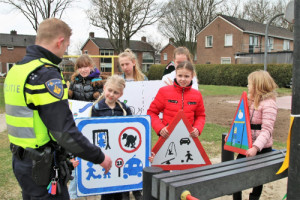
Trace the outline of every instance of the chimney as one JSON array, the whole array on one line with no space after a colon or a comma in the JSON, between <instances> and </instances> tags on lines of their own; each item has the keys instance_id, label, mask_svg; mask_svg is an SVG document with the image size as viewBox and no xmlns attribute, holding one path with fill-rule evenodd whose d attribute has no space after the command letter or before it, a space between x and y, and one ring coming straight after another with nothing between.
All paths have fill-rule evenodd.
<instances>
[{"instance_id":1,"label":"chimney","mask_svg":"<svg viewBox=\"0 0 300 200\"><path fill-rule=\"evenodd\" d=\"M10 34L13 35L17 35L17 31L15 30L11 30Z\"/></svg>"},{"instance_id":2,"label":"chimney","mask_svg":"<svg viewBox=\"0 0 300 200\"><path fill-rule=\"evenodd\" d=\"M141 36L141 41L146 42L146 37L144 35L142 38Z\"/></svg>"},{"instance_id":3,"label":"chimney","mask_svg":"<svg viewBox=\"0 0 300 200\"><path fill-rule=\"evenodd\" d=\"M169 38L169 43L174 43L174 38Z\"/></svg>"},{"instance_id":4,"label":"chimney","mask_svg":"<svg viewBox=\"0 0 300 200\"><path fill-rule=\"evenodd\" d=\"M90 38L94 38L94 32L90 32L89 35Z\"/></svg>"}]
</instances>

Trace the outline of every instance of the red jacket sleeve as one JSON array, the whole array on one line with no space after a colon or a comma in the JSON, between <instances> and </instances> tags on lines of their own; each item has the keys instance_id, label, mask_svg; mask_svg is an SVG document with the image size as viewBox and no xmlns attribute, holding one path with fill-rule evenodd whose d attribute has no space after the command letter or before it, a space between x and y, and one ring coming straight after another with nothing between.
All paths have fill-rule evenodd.
<instances>
[{"instance_id":1,"label":"red jacket sleeve","mask_svg":"<svg viewBox=\"0 0 300 200\"><path fill-rule=\"evenodd\" d=\"M152 102L148 110L147 111L147 115L150 115L151 117L151 123L152 127L159 136L159 134L160 130L165 126L162 122L162 121L159 117L160 112L163 112L165 106L164 103L164 96L162 90L160 89Z\"/></svg>"},{"instance_id":2,"label":"red jacket sleeve","mask_svg":"<svg viewBox=\"0 0 300 200\"><path fill-rule=\"evenodd\" d=\"M202 133L205 123L205 110L203 100L201 93L200 92L200 96L197 108L195 112L195 118L194 122L193 127L197 128L200 134Z\"/></svg>"}]
</instances>

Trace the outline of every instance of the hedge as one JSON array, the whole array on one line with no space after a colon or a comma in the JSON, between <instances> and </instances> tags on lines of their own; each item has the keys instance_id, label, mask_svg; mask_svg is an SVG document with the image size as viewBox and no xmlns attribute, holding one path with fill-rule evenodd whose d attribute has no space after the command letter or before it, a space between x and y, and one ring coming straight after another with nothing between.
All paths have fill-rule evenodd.
<instances>
[{"instance_id":1,"label":"hedge","mask_svg":"<svg viewBox=\"0 0 300 200\"><path fill-rule=\"evenodd\" d=\"M243 87L247 86L247 76L252 72L258 70L263 70L264 68L263 64L236 64L232 65L228 64L197 64L195 65L198 81L199 84L212 85L244 86ZM279 87L284 87L291 81L292 75L292 64L270 64L267 66L267 70L271 75ZM165 65L152 65L149 70L147 74L149 80L161 80Z\"/></svg>"}]
</instances>

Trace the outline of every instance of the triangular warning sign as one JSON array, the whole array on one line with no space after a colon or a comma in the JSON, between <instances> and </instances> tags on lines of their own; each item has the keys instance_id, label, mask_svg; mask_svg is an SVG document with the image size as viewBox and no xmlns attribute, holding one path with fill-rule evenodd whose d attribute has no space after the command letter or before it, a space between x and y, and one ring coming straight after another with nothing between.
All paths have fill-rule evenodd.
<instances>
[{"instance_id":1,"label":"triangular warning sign","mask_svg":"<svg viewBox=\"0 0 300 200\"><path fill-rule=\"evenodd\" d=\"M227 135L224 147L225 150L231 151L245 155L247 150L252 147L251 130L250 125L249 114L249 110L247 100L247 93L243 92L232 123L231 128L228 135Z\"/></svg>"},{"instance_id":2,"label":"triangular warning sign","mask_svg":"<svg viewBox=\"0 0 300 200\"><path fill-rule=\"evenodd\" d=\"M169 124L168 129L170 135L167 139L160 137L157 142L154 146L152 150L156 155L155 156L151 165L160 167L165 170L180 170L198 167L206 165L210 165L211 163L198 138L194 138L190 136L190 133L193 129L182 110L180 110L176 115L171 123Z\"/></svg>"}]
</instances>

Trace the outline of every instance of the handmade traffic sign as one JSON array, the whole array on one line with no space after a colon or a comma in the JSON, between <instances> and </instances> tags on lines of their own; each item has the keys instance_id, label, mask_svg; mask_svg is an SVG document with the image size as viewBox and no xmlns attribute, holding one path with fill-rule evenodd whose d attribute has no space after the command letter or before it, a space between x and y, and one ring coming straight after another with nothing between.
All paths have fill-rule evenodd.
<instances>
[{"instance_id":1,"label":"handmade traffic sign","mask_svg":"<svg viewBox=\"0 0 300 200\"><path fill-rule=\"evenodd\" d=\"M170 135L167 139L160 137L155 145L152 150L155 154L152 164L152 166L156 166L160 167L165 170L180 170L198 167L206 165L210 165L211 163L198 138L192 137L191 138L190 133L193 129L187 118L181 109L174 118L168 127Z\"/></svg>"},{"instance_id":2,"label":"handmade traffic sign","mask_svg":"<svg viewBox=\"0 0 300 200\"><path fill-rule=\"evenodd\" d=\"M98 165L97 165L79 158L79 164L76 171L78 181L77 188L77 196L83 196L130 191L142 189L142 173L143 167L148 167L150 164L148 158L150 154L151 142L151 135L150 116L128 116L126 117L81 118L76 118L75 121L79 130L95 145L99 146L104 153L110 156L113 163L112 167L108 173L104 174L105 169Z\"/></svg>"},{"instance_id":3,"label":"handmade traffic sign","mask_svg":"<svg viewBox=\"0 0 300 200\"><path fill-rule=\"evenodd\" d=\"M247 93L243 92L238 106L235 115L229 132L226 138L225 144L224 145L224 149L230 151L231 151L245 155L247 150L252 147L251 130L250 125L249 114L249 110L247 100Z\"/></svg>"}]
</instances>

